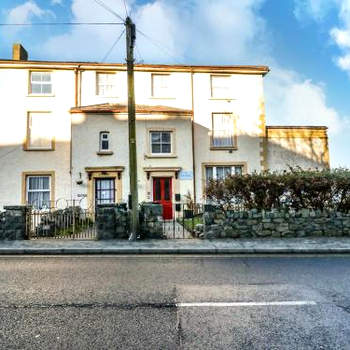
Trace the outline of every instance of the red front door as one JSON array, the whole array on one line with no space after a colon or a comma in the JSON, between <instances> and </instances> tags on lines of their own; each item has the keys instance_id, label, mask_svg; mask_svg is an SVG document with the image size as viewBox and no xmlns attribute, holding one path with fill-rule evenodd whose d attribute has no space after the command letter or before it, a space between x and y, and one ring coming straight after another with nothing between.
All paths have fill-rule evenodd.
<instances>
[{"instance_id":1,"label":"red front door","mask_svg":"<svg viewBox=\"0 0 350 350\"><path fill-rule=\"evenodd\" d=\"M153 201L157 202L162 204L163 208L163 217L165 220L169 220L173 218L172 201L172 178L168 177L164 177L166 178L153 178Z\"/></svg>"}]
</instances>

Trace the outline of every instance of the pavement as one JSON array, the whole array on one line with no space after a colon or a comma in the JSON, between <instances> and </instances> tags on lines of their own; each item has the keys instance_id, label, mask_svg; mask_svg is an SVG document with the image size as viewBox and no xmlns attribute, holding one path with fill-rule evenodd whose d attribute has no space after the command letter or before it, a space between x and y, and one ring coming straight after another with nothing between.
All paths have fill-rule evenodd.
<instances>
[{"instance_id":1,"label":"pavement","mask_svg":"<svg viewBox=\"0 0 350 350\"><path fill-rule=\"evenodd\" d=\"M125 240L113 240L97 241L95 240L41 239L21 241L2 241L0 244L0 255L7 255L30 254L38 255L57 254L119 254L123 255L128 254L338 254L350 254L350 237L316 237L314 238L271 238L253 239L222 239L212 240L190 239L145 240L132 242Z\"/></svg>"}]
</instances>

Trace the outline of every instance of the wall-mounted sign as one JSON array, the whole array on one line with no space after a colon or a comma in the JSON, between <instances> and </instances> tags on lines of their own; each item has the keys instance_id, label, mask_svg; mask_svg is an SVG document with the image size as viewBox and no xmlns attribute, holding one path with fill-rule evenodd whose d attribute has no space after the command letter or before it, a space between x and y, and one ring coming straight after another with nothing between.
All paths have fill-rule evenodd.
<instances>
[{"instance_id":1,"label":"wall-mounted sign","mask_svg":"<svg viewBox=\"0 0 350 350\"><path fill-rule=\"evenodd\" d=\"M187 171L181 170L179 176L180 180L192 180L193 178L193 171Z\"/></svg>"}]
</instances>

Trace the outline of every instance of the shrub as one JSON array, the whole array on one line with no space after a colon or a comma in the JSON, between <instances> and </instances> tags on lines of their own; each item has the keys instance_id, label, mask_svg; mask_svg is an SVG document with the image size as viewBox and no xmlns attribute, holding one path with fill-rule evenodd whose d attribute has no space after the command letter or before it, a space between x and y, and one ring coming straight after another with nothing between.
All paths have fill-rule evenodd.
<instances>
[{"instance_id":1,"label":"shrub","mask_svg":"<svg viewBox=\"0 0 350 350\"><path fill-rule=\"evenodd\" d=\"M211 180L206 188L206 197L215 204L225 207L231 207L237 205L244 207L246 209L270 210L274 208L297 209L306 208L318 210L330 209L345 212L350 212L350 170L341 168L332 170L303 170L300 168L290 168L290 170L282 173L268 171L260 173L255 173L243 175L233 175L229 176L223 180Z\"/></svg>"}]
</instances>

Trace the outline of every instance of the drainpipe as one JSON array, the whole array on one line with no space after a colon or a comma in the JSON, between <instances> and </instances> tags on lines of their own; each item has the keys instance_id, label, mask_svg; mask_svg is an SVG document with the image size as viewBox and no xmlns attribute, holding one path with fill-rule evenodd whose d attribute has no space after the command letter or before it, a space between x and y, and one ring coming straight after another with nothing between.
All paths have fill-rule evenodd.
<instances>
[{"instance_id":1,"label":"drainpipe","mask_svg":"<svg viewBox=\"0 0 350 350\"><path fill-rule=\"evenodd\" d=\"M80 97L79 99L79 85L81 85L79 79L81 75L80 72L79 67L80 69L80 65L78 65L74 70L75 83L75 87L74 106L77 107L79 106ZM71 126L70 145L70 171L69 171L71 179L71 200L73 200L73 187L72 168L72 114L71 117L71 123L70 128Z\"/></svg>"},{"instance_id":2,"label":"drainpipe","mask_svg":"<svg viewBox=\"0 0 350 350\"><path fill-rule=\"evenodd\" d=\"M195 148L194 135L194 93L193 74L193 68L191 68L191 89L192 109L191 122L192 142L192 149L193 169L193 190L194 204L196 204L196 172L195 155L195 151L194 146Z\"/></svg>"}]
</instances>

